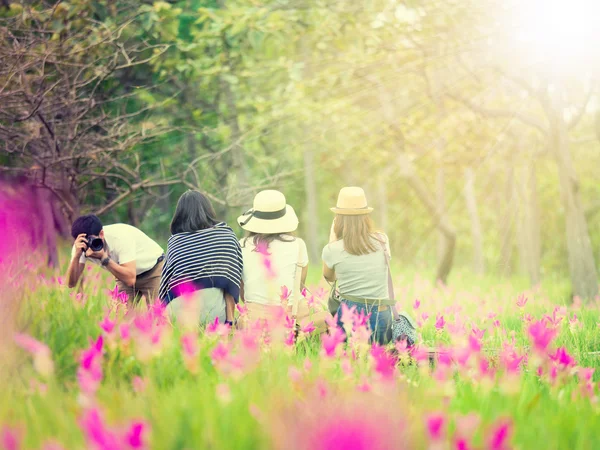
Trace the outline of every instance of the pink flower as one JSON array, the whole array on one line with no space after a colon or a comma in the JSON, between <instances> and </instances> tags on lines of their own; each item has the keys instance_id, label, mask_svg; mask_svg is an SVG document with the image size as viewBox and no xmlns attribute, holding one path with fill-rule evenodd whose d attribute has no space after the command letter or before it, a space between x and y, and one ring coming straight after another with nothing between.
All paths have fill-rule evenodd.
<instances>
[{"instance_id":1,"label":"pink flower","mask_svg":"<svg viewBox=\"0 0 600 450\"><path fill-rule=\"evenodd\" d=\"M386 351L384 347L374 344L371 349L370 353L373 360L375 364L375 371L380 375L382 379L388 381L394 379L395 369L395 359L389 355Z\"/></svg>"},{"instance_id":2,"label":"pink flower","mask_svg":"<svg viewBox=\"0 0 600 450\"><path fill-rule=\"evenodd\" d=\"M323 349L326 357L334 357L338 346L345 341L345 333L338 327L336 327L332 329L331 328L329 334L324 334L321 340Z\"/></svg>"},{"instance_id":3,"label":"pink flower","mask_svg":"<svg viewBox=\"0 0 600 450\"><path fill-rule=\"evenodd\" d=\"M146 448L143 437L145 429L149 427L144 421L133 421L130 425L124 437L126 448L131 449L142 449Z\"/></svg>"},{"instance_id":4,"label":"pink flower","mask_svg":"<svg viewBox=\"0 0 600 450\"><path fill-rule=\"evenodd\" d=\"M99 450L118 450L123 448L117 433L109 429L104 423L100 411L94 408L84 412L79 422L88 443L89 447Z\"/></svg>"},{"instance_id":5,"label":"pink flower","mask_svg":"<svg viewBox=\"0 0 600 450\"><path fill-rule=\"evenodd\" d=\"M527 303L528 299L524 294L520 294L518 298L516 304L519 308L521 308L525 307L526 303Z\"/></svg>"},{"instance_id":6,"label":"pink flower","mask_svg":"<svg viewBox=\"0 0 600 450\"><path fill-rule=\"evenodd\" d=\"M415 300L413 305L413 309L415 309L415 310L419 308L421 304L420 300L416 299Z\"/></svg>"},{"instance_id":7,"label":"pink flower","mask_svg":"<svg viewBox=\"0 0 600 450\"><path fill-rule=\"evenodd\" d=\"M223 342L219 342L215 347L211 353L211 358L213 362L213 364L216 364L226 359L229 355L229 348Z\"/></svg>"},{"instance_id":8,"label":"pink flower","mask_svg":"<svg viewBox=\"0 0 600 450\"><path fill-rule=\"evenodd\" d=\"M119 326L119 331L121 339L121 340L125 342L129 340L130 336L130 327L128 323L121 323Z\"/></svg>"},{"instance_id":9,"label":"pink flower","mask_svg":"<svg viewBox=\"0 0 600 450\"><path fill-rule=\"evenodd\" d=\"M428 313L424 312L423 312L421 316L423 321L426 321L428 319L429 315Z\"/></svg>"},{"instance_id":10,"label":"pink flower","mask_svg":"<svg viewBox=\"0 0 600 450\"><path fill-rule=\"evenodd\" d=\"M110 290L107 290L107 292L110 296L112 300L117 300L119 296L119 292L118 285L115 285L114 289ZM89 269L89 266L88 267Z\"/></svg>"},{"instance_id":11,"label":"pink flower","mask_svg":"<svg viewBox=\"0 0 600 450\"><path fill-rule=\"evenodd\" d=\"M580 323L578 319L577 314L574 314L572 319L569 320L569 325L572 329L573 328L580 326Z\"/></svg>"},{"instance_id":12,"label":"pink flower","mask_svg":"<svg viewBox=\"0 0 600 450\"><path fill-rule=\"evenodd\" d=\"M474 334L470 334L468 338L469 346L469 348L472 352L477 353L481 351L482 345L481 340L477 338Z\"/></svg>"},{"instance_id":13,"label":"pink flower","mask_svg":"<svg viewBox=\"0 0 600 450\"><path fill-rule=\"evenodd\" d=\"M483 330L482 330L475 326L475 327L472 328L472 335L477 339L480 341L483 340L484 335L486 331L485 329Z\"/></svg>"},{"instance_id":14,"label":"pink flower","mask_svg":"<svg viewBox=\"0 0 600 450\"><path fill-rule=\"evenodd\" d=\"M557 328L564 318L566 314L566 308L562 307L556 307L553 312L552 316L548 315L547 315L543 318L551 325L556 328Z\"/></svg>"},{"instance_id":15,"label":"pink flower","mask_svg":"<svg viewBox=\"0 0 600 450\"><path fill-rule=\"evenodd\" d=\"M579 377L582 381L585 381L590 382L592 379L595 369L593 368L580 368L578 373Z\"/></svg>"},{"instance_id":16,"label":"pink flower","mask_svg":"<svg viewBox=\"0 0 600 450\"><path fill-rule=\"evenodd\" d=\"M51 376L54 371L54 365L50 348L45 344L28 335L20 333L14 334L14 337L16 344L28 352L33 356L34 367L39 374L45 377Z\"/></svg>"},{"instance_id":17,"label":"pink flower","mask_svg":"<svg viewBox=\"0 0 600 450\"><path fill-rule=\"evenodd\" d=\"M196 373L198 368L198 364L197 357L199 350L197 339L197 335L193 332L189 332L181 337L181 342L183 353L183 357L186 368L192 373Z\"/></svg>"},{"instance_id":18,"label":"pink flower","mask_svg":"<svg viewBox=\"0 0 600 450\"><path fill-rule=\"evenodd\" d=\"M93 408L84 412L79 422L87 441L89 447L98 450L141 450L146 448L143 437L148 426L145 422L137 420L132 421L124 433L111 429L104 421L102 415L98 409Z\"/></svg>"},{"instance_id":19,"label":"pink flower","mask_svg":"<svg viewBox=\"0 0 600 450\"><path fill-rule=\"evenodd\" d=\"M565 368L572 367L576 365L575 359L571 356L568 353L564 347L559 347L553 355L549 355L551 360L557 363Z\"/></svg>"},{"instance_id":20,"label":"pink flower","mask_svg":"<svg viewBox=\"0 0 600 450\"><path fill-rule=\"evenodd\" d=\"M446 419L445 416L440 413L434 413L426 416L426 423L428 435L431 441L438 441L442 440L445 434Z\"/></svg>"},{"instance_id":21,"label":"pink flower","mask_svg":"<svg viewBox=\"0 0 600 450\"><path fill-rule=\"evenodd\" d=\"M135 376L132 381L132 384L134 392L138 393L142 393L146 388L146 381L142 378L138 376Z\"/></svg>"},{"instance_id":22,"label":"pink flower","mask_svg":"<svg viewBox=\"0 0 600 450\"><path fill-rule=\"evenodd\" d=\"M519 371L520 366L525 357L523 356L519 356L516 352L513 347L506 347L500 356L502 362L507 372L511 373L515 373Z\"/></svg>"},{"instance_id":23,"label":"pink flower","mask_svg":"<svg viewBox=\"0 0 600 450\"><path fill-rule=\"evenodd\" d=\"M247 313L248 312L248 308L238 303L237 305L236 303L236 308L240 314L241 317L245 316Z\"/></svg>"},{"instance_id":24,"label":"pink flower","mask_svg":"<svg viewBox=\"0 0 600 450\"><path fill-rule=\"evenodd\" d=\"M444 327L446 322L445 323L444 316L442 315L438 315L436 319L435 327L436 329L441 331Z\"/></svg>"},{"instance_id":25,"label":"pink flower","mask_svg":"<svg viewBox=\"0 0 600 450\"><path fill-rule=\"evenodd\" d=\"M2 430L1 437L0 441L4 450L20 450L21 446L22 437L20 432L16 429L12 429L6 426L4 426Z\"/></svg>"},{"instance_id":26,"label":"pink flower","mask_svg":"<svg viewBox=\"0 0 600 450\"><path fill-rule=\"evenodd\" d=\"M115 327L116 323L116 321L114 321L110 320L108 313L104 318L99 324L100 328L106 333L108 334L112 333Z\"/></svg>"},{"instance_id":27,"label":"pink flower","mask_svg":"<svg viewBox=\"0 0 600 450\"><path fill-rule=\"evenodd\" d=\"M499 421L497 425L496 424L492 430L491 435L488 442L487 448L490 450L504 450L509 449L508 443L512 430L512 424L509 419L504 419Z\"/></svg>"},{"instance_id":28,"label":"pink flower","mask_svg":"<svg viewBox=\"0 0 600 450\"><path fill-rule=\"evenodd\" d=\"M295 383L298 383L302 378L302 373L294 366L290 366L288 369L288 376L291 381Z\"/></svg>"},{"instance_id":29,"label":"pink flower","mask_svg":"<svg viewBox=\"0 0 600 450\"><path fill-rule=\"evenodd\" d=\"M99 387L103 377L102 362L102 357L103 339L101 334L95 343L91 343L89 348L83 351L80 358L80 365L77 371L77 378L81 391L87 394L93 395Z\"/></svg>"},{"instance_id":30,"label":"pink flower","mask_svg":"<svg viewBox=\"0 0 600 450\"><path fill-rule=\"evenodd\" d=\"M311 321L303 327L301 328L301 332L307 334L309 334L315 331L316 329L316 328L313 321Z\"/></svg>"},{"instance_id":31,"label":"pink flower","mask_svg":"<svg viewBox=\"0 0 600 450\"><path fill-rule=\"evenodd\" d=\"M283 302L285 302L290 298L291 292L288 288L287 286L281 286L280 300Z\"/></svg>"},{"instance_id":32,"label":"pink flower","mask_svg":"<svg viewBox=\"0 0 600 450\"><path fill-rule=\"evenodd\" d=\"M556 330L547 328L544 321L539 321L529 326L528 332L533 345L536 350L540 352L544 352L557 333Z\"/></svg>"},{"instance_id":33,"label":"pink flower","mask_svg":"<svg viewBox=\"0 0 600 450\"><path fill-rule=\"evenodd\" d=\"M197 341L197 337L195 333L191 332L186 334L181 337L181 342L184 356L190 358L195 357L199 352Z\"/></svg>"},{"instance_id":34,"label":"pink flower","mask_svg":"<svg viewBox=\"0 0 600 450\"><path fill-rule=\"evenodd\" d=\"M219 323L219 318L217 315L213 323L209 323L205 329L206 335L211 335L215 334L215 335L223 337L227 335L230 331L230 325L223 324Z\"/></svg>"}]
</instances>

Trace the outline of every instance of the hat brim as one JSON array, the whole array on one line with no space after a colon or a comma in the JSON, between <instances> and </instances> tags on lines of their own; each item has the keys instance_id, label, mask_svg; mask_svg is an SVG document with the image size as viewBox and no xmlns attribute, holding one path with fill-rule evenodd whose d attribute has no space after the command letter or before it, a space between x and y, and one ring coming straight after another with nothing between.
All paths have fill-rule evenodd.
<instances>
[{"instance_id":1,"label":"hat brim","mask_svg":"<svg viewBox=\"0 0 600 450\"><path fill-rule=\"evenodd\" d=\"M296 231L298 227L299 221L294 210L290 205L286 205L286 211L284 216L280 218L270 220L253 217L244 225L240 224L247 219L247 215L238 216L237 222L240 227L245 230L254 233L263 234L267 234L290 233Z\"/></svg>"},{"instance_id":2,"label":"hat brim","mask_svg":"<svg viewBox=\"0 0 600 450\"><path fill-rule=\"evenodd\" d=\"M343 215L364 215L369 214L373 211L372 207L354 209L352 208L341 208L333 207L329 209L336 214Z\"/></svg>"}]
</instances>

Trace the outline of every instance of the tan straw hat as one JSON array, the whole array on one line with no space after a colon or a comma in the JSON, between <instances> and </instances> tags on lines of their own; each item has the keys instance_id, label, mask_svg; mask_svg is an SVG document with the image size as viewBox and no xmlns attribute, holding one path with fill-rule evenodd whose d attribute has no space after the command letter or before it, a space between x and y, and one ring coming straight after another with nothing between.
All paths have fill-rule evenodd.
<instances>
[{"instance_id":1,"label":"tan straw hat","mask_svg":"<svg viewBox=\"0 0 600 450\"><path fill-rule=\"evenodd\" d=\"M368 207L366 196L363 189L359 187L343 187L339 193L336 207L330 208L334 213L342 215L359 215L368 214L372 212L374 208Z\"/></svg>"},{"instance_id":2,"label":"tan straw hat","mask_svg":"<svg viewBox=\"0 0 600 450\"><path fill-rule=\"evenodd\" d=\"M253 208L246 212L237 219L238 223L243 229L253 233L268 234L289 233L296 230L299 222L295 212L291 206L286 204L286 199L283 193L276 190L265 190L256 194L253 203Z\"/></svg>"}]
</instances>

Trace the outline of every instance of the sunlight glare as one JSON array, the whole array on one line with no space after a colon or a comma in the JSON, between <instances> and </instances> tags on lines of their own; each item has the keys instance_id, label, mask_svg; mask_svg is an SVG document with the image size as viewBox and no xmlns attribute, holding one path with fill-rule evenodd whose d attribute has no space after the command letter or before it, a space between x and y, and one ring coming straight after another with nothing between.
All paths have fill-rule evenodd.
<instances>
[{"instance_id":1,"label":"sunlight glare","mask_svg":"<svg viewBox=\"0 0 600 450\"><path fill-rule=\"evenodd\" d=\"M530 0L516 3L514 11L518 12L514 26L516 42L527 57L539 59L542 64L553 69L563 71L577 71L587 66L597 65L600 54L598 44L599 34L600 1L596 0Z\"/></svg>"}]
</instances>

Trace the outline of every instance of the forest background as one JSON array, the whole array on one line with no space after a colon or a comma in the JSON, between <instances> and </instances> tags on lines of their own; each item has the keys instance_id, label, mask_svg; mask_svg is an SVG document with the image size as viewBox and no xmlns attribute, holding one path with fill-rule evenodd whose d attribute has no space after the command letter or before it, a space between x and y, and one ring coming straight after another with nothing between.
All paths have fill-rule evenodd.
<instances>
[{"instance_id":1,"label":"forest background","mask_svg":"<svg viewBox=\"0 0 600 450\"><path fill-rule=\"evenodd\" d=\"M298 234L308 242L311 261L318 266L322 246L326 243L337 193L343 185L361 185L367 192L377 225L389 234L396 264L428 272L446 283L454 266L497 276L524 276L532 286L548 279L569 280L569 293L589 300L598 294L597 260L600 256L600 199L597 175L600 164L600 120L598 88L600 57L594 47L600 36L596 26L577 2L557 8L541 8L539 2L476 0L435 1L397 0L246 0L11 2L0 1L0 169L4 190L36 204L30 224L37 241L48 249L50 264L57 264L58 235L68 235L69 221L80 213L95 212L107 223L119 221L134 224L164 244L178 196L187 189L199 189L211 198L219 216L235 226L235 218L251 205L253 195L260 189L280 188L301 217Z\"/></svg>"}]
</instances>

